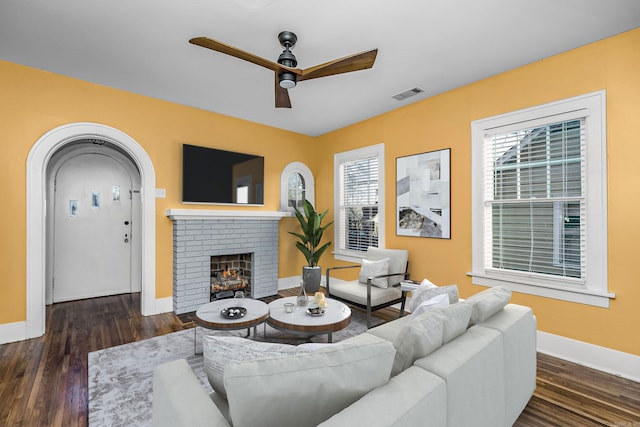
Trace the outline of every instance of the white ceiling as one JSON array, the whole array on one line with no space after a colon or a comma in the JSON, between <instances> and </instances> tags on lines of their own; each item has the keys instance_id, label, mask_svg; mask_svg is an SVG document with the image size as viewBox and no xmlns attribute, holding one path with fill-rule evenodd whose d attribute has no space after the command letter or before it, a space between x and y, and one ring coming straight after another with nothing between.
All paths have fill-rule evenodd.
<instances>
[{"instance_id":1,"label":"white ceiling","mask_svg":"<svg viewBox=\"0 0 640 427\"><path fill-rule=\"evenodd\" d=\"M144 95L162 99L305 134L315 136L510 69L614 35L640 26L640 0L153 0L0 0L0 59L21 64ZM191 37L207 36L274 61L282 50L276 36L283 30L295 31L299 41L293 50L301 69L372 48L380 49L373 69L301 82L290 94L293 109L275 109L273 71L187 43ZM417 86L426 92L399 103L391 96Z\"/></svg>"}]
</instances>

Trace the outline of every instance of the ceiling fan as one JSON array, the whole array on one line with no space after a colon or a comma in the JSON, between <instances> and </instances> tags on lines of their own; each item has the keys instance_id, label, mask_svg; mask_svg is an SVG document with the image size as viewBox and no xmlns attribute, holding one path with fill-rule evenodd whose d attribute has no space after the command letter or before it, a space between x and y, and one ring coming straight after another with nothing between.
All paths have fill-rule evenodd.
<instances>
[{"instance_id":1,"label":"ceiling fan","mask_svg":"<svg viewBox=\"0 0 640 427\"><path fill-rule=\"evenodd\" d=\"M283 31L277 37L284 50L276 62L271 61L234 47L206 37L198 37L190 39L190 43L232 56L272 70L275 74L275 108L292 108L289 96L288 89L295 87L298 81L307 80L367 69L373 66L377 53L376 49L348 56L305 69L297 69L297 60L291 51L297 41L297 37L293 32Z\"/></svg>"}]
</instances>

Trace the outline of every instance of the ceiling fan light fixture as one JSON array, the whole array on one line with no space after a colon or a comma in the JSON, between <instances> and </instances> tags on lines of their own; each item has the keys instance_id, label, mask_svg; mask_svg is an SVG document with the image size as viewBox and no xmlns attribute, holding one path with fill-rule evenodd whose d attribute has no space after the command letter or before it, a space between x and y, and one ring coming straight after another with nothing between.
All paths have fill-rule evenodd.
<instances>
[{"instance_id":1,"label":"ceiling fan light fixture","mask_svg":"<svg viewBox=\"0 0 640 427\"><path fill-rule=\"evenodd\" d=\"M288 90L296 86L298 76L303 81L372 68L375 61L378 49L363 52L336 59L304 70L297 69L297 59L291 51L297 41L297 36L292 31L283 31L277 37L284 49L276 62L269 60L207 37L196 37L189 40L190 43L261 66L274 72L273 76L276 108L291 108Z\"/></svg>"},{"instance_id":2,"label":"ceiling fan light fixture","mask_svg":"<svg viewBox=\"0 0 640 427\"><path fill-rule=\"evenodd\" d=\"M286 89L290 89L296 86L297 81L297 77L294 73L284 72L279 74L279 83L280 87Z\"/></svg>"}]
</instances>

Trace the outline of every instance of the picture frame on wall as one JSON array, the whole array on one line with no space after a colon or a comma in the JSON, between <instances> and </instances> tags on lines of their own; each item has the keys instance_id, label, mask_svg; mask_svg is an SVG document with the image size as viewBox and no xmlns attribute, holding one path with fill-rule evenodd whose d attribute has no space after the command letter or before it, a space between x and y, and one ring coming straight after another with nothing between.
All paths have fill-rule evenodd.
<instances>
[{"instance_id":1,"label":"picture frame on wall","mask_svg":"<svg viewBox=\"0 0 640 427\"><path fill-rule=\"evenodd\" d=\"M447 239L451 239L450 198L450 154L451 150L449 148L440 150L400 157L396 159L396 189L397 199L396 232L398 236L404 236L425 237Z\"/></svg>"}]
</instances>

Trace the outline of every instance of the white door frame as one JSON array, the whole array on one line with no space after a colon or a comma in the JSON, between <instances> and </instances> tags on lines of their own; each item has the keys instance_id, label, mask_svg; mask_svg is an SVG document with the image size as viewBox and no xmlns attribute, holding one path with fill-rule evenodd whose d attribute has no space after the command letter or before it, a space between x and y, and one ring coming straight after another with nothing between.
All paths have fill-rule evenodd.
<instances>
[{"instance_id":1,"label":"white door frame","mask_svg":"<svg viewBox=\"0 0 640 427\"><path fill-rule=\"evenodd\" d=\"M130 156L140 171L141 183L141 238L142 274L141 313L146 316L156 314L155 277L155 172L150 158L145 151L134 139L117 129L97 123L82 122L64 125L51 130L38 139L30 151L27 159L26 178L27 219L26 299L26 339L42 336L45 331L46 239L46 221L47 167L52 155L67 144L78 140L93 139L101 139L119 147Z\"/></svg>"}]
</instances>

